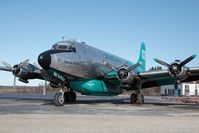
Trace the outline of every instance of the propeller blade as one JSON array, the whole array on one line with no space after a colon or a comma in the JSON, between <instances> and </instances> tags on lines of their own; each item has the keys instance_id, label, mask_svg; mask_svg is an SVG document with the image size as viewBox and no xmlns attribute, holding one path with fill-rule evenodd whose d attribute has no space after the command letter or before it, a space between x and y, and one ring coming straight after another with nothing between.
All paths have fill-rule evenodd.
<instances>
[{"instance_id":1,"label":"propeller blade","mask_svg":"<svg viewBox=\"0 0 199 133\"><path fill-rule=\"evenodd\" d=\"M12 66L6 62L5 61L1 61L1 63L7 67L12 69Z\"/></svg>"},{"instance_id":2,"label":"propeller blade","mask_svg":"<svg viewBox=\"0 0 199 133\"><path fill-rule=\"evenodd\" d=\"M130 67L126 70L127 73L133 70L138 67L142 64L142 62L138 62L140 63L137 63L134 65Z\"/></svg>"},{"instance_id":3,"label":"propeller blade","mask_svg":"<svg viewBox=\"0 0 199 133\"><path fill-rule=\"evenodd\" d=\"M117 72L118 70L118 69L114 67L110 64L104 61L104 65L105 65L109 68Z\"/></svg>"},{"instance_id":4,"label":"propeller blade","mask_svg":"<svg viewBox=\"0 0 199 133\"><path fill-rule=\"evenodd\" d=\"M37 67L37 68L41 70L42 68L40 65L35 62L32 64Z\"/></svg>"},{"instance_id":5,"label":"propeller blade","mask_svg":"<svg viewBox=\"0 0 199 133\"><path fill-rule=\"evenodd\" d=\"M16 87L16 76L14 74L14 78L13 89L17 88Z\"/></svg>"},{"instance_id":6,"label":"propeller blade","mask_svg":"<svg viewBox=\"0 0 199 133\"><path fill-rule=\"evenodd\" d=\"M43 95L47 94L46 93L47 84L47 80L45 80L45 82L43 90Z\"/></svg>"},{"instance_id":7,"label":"propeller blade","mask_svg":"<svg viewBox=\"0 0 199 133\"><path fill-rule=\"evenodd\" d=\"M184 61L180 63L180 66L183 66L188 63L195 58L196 58L197 55L195 54L191 56L184 60Z\"/></svg>"},{"instance_id":8,"label":"propeller blade","mask_svg":"<svg viewBox=\"0 0 199 133\"><path fill-rule=\"evenodd\" d=\"M20 65L16 68L19 69L20 68L24 65L26 65L29 61L29 59L26 59L26 60L19 64Z\"/></svg>"},{"instance_id":9,"label":"propeller blade","mask_svg":"<svg viewBox=\"0 0 199 133\"><path fill-rule=\"evenodd\" d=\"M5 66L0 66L0 70L11 72L12 72L12 68L4 67Z\"/></svg>"},{"instance_id":10,"label":"propeller blade","mask_svg":"<svg viewBox=\"0 0 199 133\"><path fill-rule=\"evenodd\" d=\"M163 61L156 58L154 58L154 62L155 61L158 63L167 67L169 67L171 66L167 63Z\"/></svg>"}]
</instances>

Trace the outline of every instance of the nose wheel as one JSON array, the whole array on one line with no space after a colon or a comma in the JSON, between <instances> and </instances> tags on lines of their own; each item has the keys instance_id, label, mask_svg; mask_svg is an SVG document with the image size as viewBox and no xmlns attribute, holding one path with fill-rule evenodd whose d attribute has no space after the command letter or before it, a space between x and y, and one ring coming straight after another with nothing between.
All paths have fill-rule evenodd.
<instances>
[{"instance_id":1,"label":"nose wheel","mask_svg":"<svg viewBox=\"0 0 199 133\"><path fill-rule=\"evenodd\" d=\"M59 92L55 94L54 98L54 102L55 106L63 106L65 101L65 98L62 92Z\"/></svg>"},{"instance_id":2,"label":"nose wheel","mask_svg":"<svg viewBox=\"0 0 199 133\"><path fill-rule=\"evenodd\" d=\"M69 103L77 101L76 100L76 93L72 91L72 89L71 88L67 88L68 91L64 92L63 91L63 87L64 89L63 85L61 88L60 86L60 91L55 94L54 98L54 102L55 106L63 106L64 104L65 103Z\"/></svg>"}]
</instances>

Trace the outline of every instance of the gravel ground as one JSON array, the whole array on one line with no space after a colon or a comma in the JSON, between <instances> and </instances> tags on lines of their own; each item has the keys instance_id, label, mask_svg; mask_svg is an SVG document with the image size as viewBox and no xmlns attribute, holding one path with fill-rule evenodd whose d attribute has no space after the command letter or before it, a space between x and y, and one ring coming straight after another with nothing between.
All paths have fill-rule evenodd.
<instances>
[{"instance_id":1,"label":"gravel ground","mask_svg":"<svg viewBox=\"0 0 199 133\"><path fill-rule=\"evenodd\" d=\"M77 96L77 102L72 104L67 104L62 107L55 107L52 102L53 94L48 94L47 96L43 96L40 94L0 94L0 133L81 133L119 133L123 132L128 133L199 133L199 105L195 104L186 104L178 102L173 102L162 100L161 97L145 97L146 104L142 105L130 105L128 96L106 97L84 96Z\"/></svg>"},{"instance_id":2,"label":"gravel ground","mask_svg":"<svg viewBox=\"0 0 199 133\"><path fill-rule=\"evenodd\" d=\"M162 116L164 117L158 116L128 116L121 115L123 116L115 115L67 115L53 114L49 115L41 114L13 114L11 115L0 115L0 132L3 133L81 133L119 133L123 132L128 133L136 132L134 133L198 133L199 131L198 123L199 123L198 117L176 117Z\"/></svg>"}]
</instances>

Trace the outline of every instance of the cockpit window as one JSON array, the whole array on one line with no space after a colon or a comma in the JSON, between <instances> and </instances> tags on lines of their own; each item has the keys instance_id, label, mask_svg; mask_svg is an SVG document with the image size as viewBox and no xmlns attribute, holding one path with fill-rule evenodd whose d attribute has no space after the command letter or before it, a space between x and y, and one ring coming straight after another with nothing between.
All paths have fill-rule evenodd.
<instances>
[{"instance_id":1,"label":"cockpit window","mask_svg":"<svg viewBox=\"0 0 199 133\"><path fill-rule=\"evenodd\" d=\"M57 50L67 50L69 52L76 52L76 48L69 44L56 44L52 46L52 49Z\"/></svg>"},{"instance_id":2,"label":"cockpit window","mask_svg":"<svg viewBox=\"0 0 199 133\"><path fill-rule=\"evenodd\" d=\"M57 45L58 44L54 44L52 47L52 49L56 49Z\"/></svg>"},{"instance_id":3,"label":"cockpit window","mask_svg":"<svg viewBox=\"0 0 199 133\"><path fill-rule=\"evenodd\" d=\"M69 47L66 45L60 45L59 44L58 49L67 50Z\"/></svg>"}]
</instances>

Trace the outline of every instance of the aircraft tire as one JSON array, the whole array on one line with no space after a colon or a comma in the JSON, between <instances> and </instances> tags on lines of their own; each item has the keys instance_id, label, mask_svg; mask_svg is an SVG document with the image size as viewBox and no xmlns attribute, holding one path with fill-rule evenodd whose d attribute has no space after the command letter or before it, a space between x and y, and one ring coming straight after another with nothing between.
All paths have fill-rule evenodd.
<instances>
[{"instance_id":1,"label":"aircraft tire","mask_svg":"<svg viewBox=\"0 0 199 133\"><path fill-rule=\"evenodd\" d=\"M65 103L69 102L69 92L64 92L65 102Z\"/></svg>"},{"instance_id":2,"label":"aircraft tire","mask_svg":"<svg viewBox=\"0 0 199 133\"><path fill-rule=\"evenodd\" d=\"M137 95L137 99L136 103L139 104L144 104L144 95L140 94Z\"/></svg>"},{"instance_id":3,"label":"aircraft tire","mask_svg":"<svg viewBox=\"0 0 199 133\"><path fill-rule=\"evenodd\" d=\"M76 93L75 92L71 92L71 96L70 94L71 98L70 96L69 101L74 102L76 101Z\"/></svg>"},{"instance_id":4,"label":"aircraft tire","mask_svg":"<svg viewBox=\"0 0 199 133\"><path fill-rule=\"evenodd\" d=\"M137 95L133 93L132 92L130 99L131 104L135 104L137 100Z\"/></svg>"},{"instance_id":5,"label":"aircraft tire","mask_svg":"<svg viewBox=\"0 0 199 133\"><path fill-rule=\"evenodd\" d=\"M65 101L64 95L63 97L61 92L59 92L55 94L54 98L54 102L55 106L63 106Z\"/></svg>"}]
</instances>

